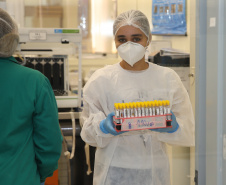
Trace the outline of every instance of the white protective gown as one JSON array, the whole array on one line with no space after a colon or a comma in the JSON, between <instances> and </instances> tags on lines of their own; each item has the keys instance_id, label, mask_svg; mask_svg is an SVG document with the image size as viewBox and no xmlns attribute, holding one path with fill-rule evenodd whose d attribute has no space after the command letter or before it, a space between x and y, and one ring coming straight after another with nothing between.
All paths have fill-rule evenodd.
<instances>
[{"instance_id":1,"label":"white protective gown","mask_svg":"<svg viewBox=\"0 0 226 185\"><path fill-rule=\"evenodd\" d=\"M194 146L194 118L190 101L188 94L179 77L172 69L166 67L162 67L155 64L149 63L149 68L145 70L137 72L124 70L118 63L98 70L93 74L87 83L84 88L84 108L81 119L83 127L82 126L81 136L84 141L90 145L97 147L95 159L94 178L94 185L170 185L170 174L169 163L166 148L166 143L174 145L187 146ZM108 114L114 111L114 103L126 102L149 101L155 100L169 100L171 104L171 109L175 115L180 128L175 133L160 133L148 130L127 132L117 136L109 134L105 134L100 130L99 125L102 120L106 118Z\"/></svg>"}]
</instances>

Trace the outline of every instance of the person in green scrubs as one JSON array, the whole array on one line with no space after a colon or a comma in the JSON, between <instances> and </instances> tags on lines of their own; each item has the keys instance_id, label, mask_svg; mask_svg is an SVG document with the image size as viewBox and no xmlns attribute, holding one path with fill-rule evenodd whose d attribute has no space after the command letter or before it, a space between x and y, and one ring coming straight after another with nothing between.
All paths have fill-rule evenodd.
<instances>
[{"instance_id":1,"label":"person in green scrubs","mask_svg":"<svg viewBox=\"0 0 226 185\"><path fill-rule=\"evenodd\" d=\"M18 28L16 24L6 11L0 9L0 185L39 185L44 182L47 177L52 176L53 172L58 168L58 161L60 157L62 149L62 137L58 119L58 110L54 94L48 79L44 75L37 71L20 65L13 56L12 56L18 44L19 40Z\"/></svg>"}]
</instances>

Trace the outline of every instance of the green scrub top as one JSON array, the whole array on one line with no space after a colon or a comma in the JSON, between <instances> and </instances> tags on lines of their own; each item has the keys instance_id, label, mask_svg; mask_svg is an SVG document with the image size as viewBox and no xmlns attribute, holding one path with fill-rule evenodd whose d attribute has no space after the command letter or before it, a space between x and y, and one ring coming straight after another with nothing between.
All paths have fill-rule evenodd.
<instances>
[{"instance_id":1,"label":"green scrub top","mask_svg":"<svg viewBox=\"0 0 226 185\"><path fill-rule=\"evenodd\" d=\"M8 58L0 58L0 185L39 185L58 168L58 160L61 154L62 144L62 137L59 125L58 116L58 111L54 94L48 79L38 71L19 65L13 56Z\"/></svg>"}]
</instances>

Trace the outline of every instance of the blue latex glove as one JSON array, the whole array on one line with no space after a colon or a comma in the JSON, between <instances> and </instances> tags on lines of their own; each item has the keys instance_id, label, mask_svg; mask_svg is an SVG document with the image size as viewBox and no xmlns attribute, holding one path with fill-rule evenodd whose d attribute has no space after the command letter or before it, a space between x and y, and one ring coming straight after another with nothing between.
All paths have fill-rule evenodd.
<instances>
[{"instance_id":1,"label":"blue latex glove","mask_svg":"<svg viewBox=\"0 0 226 185\"><path fill-rule=\"evenodd\" d=\"M46 183L44 182L42 183L40 183L40 185L44 185Z\"/></svg>"},{"instance_id":2,"label":"blue latex glove","mask_svg":"<svg viewBox=\"0 0 226 185\"><path fill-rule=\"evenodd\" d=\"M171 122L172 128L165 128L151 129L153 131L162 132L173 133L178 130L179 126L179 125L176 120L176 118L173 112L171 111L172 116L170 117L172 117L172 121Z\"/></svg>"},{"instance_id":3,"label":"blue latex glove","mask_svg":"<svg viewBox=\"0 0 226 185\"><path fill-rule=\"evenodd\" d=\"M113 112L109 114L108 114L107 118L101 121L100 124L100 128L103 133L108 134L110 133L111 134L115 136L121 134L125 132L118 132L114 129L113 116L116 114Z\"/></svg>"}]
</instances>

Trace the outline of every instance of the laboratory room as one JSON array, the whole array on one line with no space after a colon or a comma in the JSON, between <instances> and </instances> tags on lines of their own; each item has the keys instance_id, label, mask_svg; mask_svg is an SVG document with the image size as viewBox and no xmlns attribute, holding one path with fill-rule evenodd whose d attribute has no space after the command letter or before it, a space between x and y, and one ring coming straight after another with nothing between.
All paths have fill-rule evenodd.
<instances>
[{"instance_id":1,"label":"laboratory room","mask_svg":"<svg viewBox=\"0 0 226 185\"><path fill-rule=\"evenodd\" d=\"M226 53L226 10L226 3L222 0L57 0L0 0L0 136L0 185L171 185L226 185L226 179L226 118L226 64L224 60Z\"/></svg>"}]
</instances>

